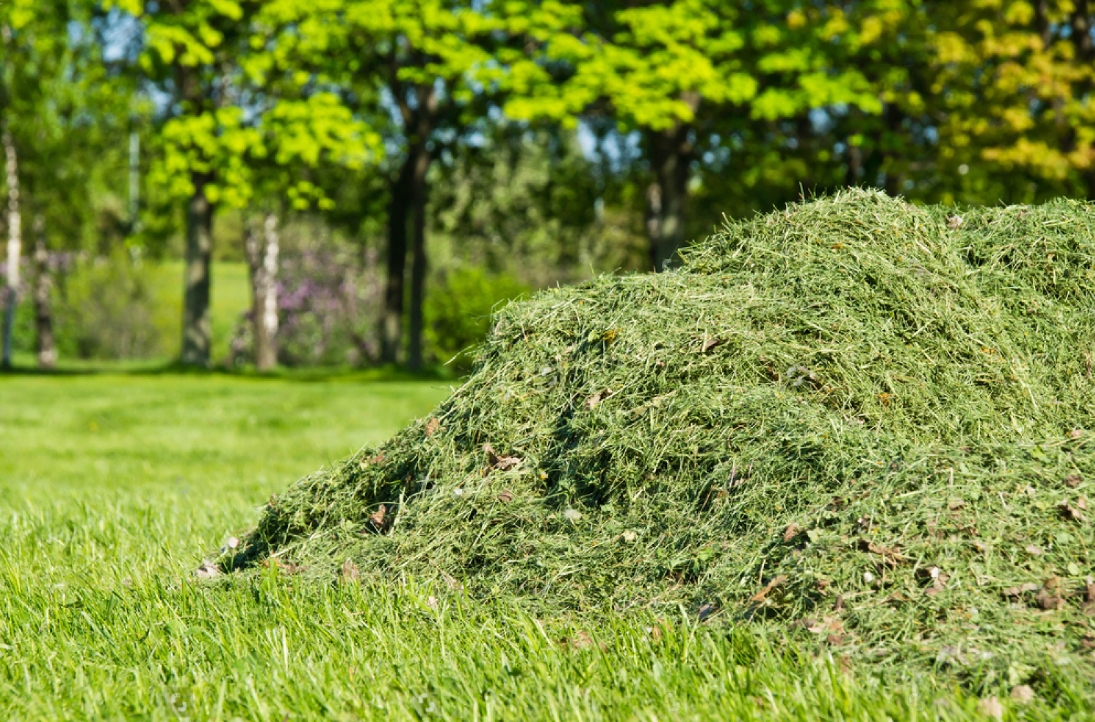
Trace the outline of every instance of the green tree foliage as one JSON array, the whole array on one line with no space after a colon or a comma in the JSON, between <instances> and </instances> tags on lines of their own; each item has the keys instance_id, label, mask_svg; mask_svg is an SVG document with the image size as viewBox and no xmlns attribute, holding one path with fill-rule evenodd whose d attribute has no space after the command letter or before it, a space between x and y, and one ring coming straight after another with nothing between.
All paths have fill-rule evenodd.
<instances>
[{"instance_id":1,"label":"green tree foliage","mask_svg":"<svg viewBox=\"0 0 1095 722\"><path fill-rule=\"evenodd\" d=\"M881 110L876 88L856 65L836 62L830 47L875 40L843 20L843 11L775 0L744 9L711 0L678 0L640 5L603 3L565 6L543 3L524 30L538 46L532 57L513 57L507 80L514 93L505 107L513 117L572 123L576 117L608 116L620 133L639 132L651 182L646 193L651 266L659 269L685 240L685 217L693 166L703 160L701 146L711 138L756 137L759 129L797 118L814 109L842 107L868 114ZM518 20L511 26L520 30L524 25Z\"/></svg>"},{"instance_id":2,"label":"green tree foliage","mask_svg":"<svg viewBox=\"0 0 1095 722\"><path fill-rule=\"evenodd\" d=\"M22 287L34 306L23 318L35 320L21 324L21 338L11 339L17 287L10 287L7 297L6 349L36 350L41 365L49 367L57 357L51 335L52 255L57 251L85 248L118 232L120 218L111 199L115 155L110 151L119 129L118 119L127 117L128 88L109 77L93 32L91 4L77 0L50 0L46 2L17 1L0 5L0 127L7 164L4 176L9 268L17 276L21 265L32 272L23 275ZM31 263L19 263L26 256Z\"/></svg>"},{"instance_id":3,"label":"green tree foliage","mask_svg":"<svg viewBox=\"0 0 1095 722\"><path fill-rule=\"evenodd\" d=\"M182 361L198 365L209 362L209 278L214 214L227 209L240 218L306 213L357 238L380 237L388 277L379 322L380 360L420 366L425 358L425 297L431 257L448 267L480 263L535 284L579 278L591 268L661 268L687 240L708 233L723 213L738 217L848 185L874 186L922 201L1031 201L1059 193L1095 197L1095 20L1088 0L984 0L973 4L915 0L762 0L746 4L707 0L312 0L11 0L0 7L0 115L23 186L21 211L57 246L89 246L91 234L115 240L130 232L123 207L125 133L132 117L140 118L153 159L146 180L153 203L185 210L187 268ZM129 28L135 41L116 62L101 57L118 40L92 42L104 28ZM169 227L149 212L146 240ZM646 237L642 261L633 253L637 233Z\"/></svg>"},{"instance_id":4,"label":"green tree foliage","mask_svg":"<svg viewBox=\"0 0 1095 722\"><path fill-rule=\"evenodd\" d=\"M985 164L999 180L989 188L1011 200L1024 200L1062 193L1095 199L1095 38L1095 8L1086 0L989 0L972 4L926 3L924 12L947 21L938 23L933 39L934 63L938 70L937 92L945 93L946 101L939 123L939 167Z\"/></svg>"},{"instance_id":5,"label":"green tree foliage","mask_svg":"<svg viewBox=\"0 0 1095 722\"><path fill-rule=\"evenodd\" d=\"M184 364L207 365L211 346L209 308L213 216L218 207L243 207L257 197L285 199L292 207L305 208L314 203L329 204L315 184L300 175L303 168L333 161L358 170L379 152L378 137L356 124L348 110L330 92L311 92L307 78L278 62L284 56L276 42L285 35L259 0L189 0L173 3L146 3L141 0L117 0L113 4L140 21L142 32L139 72L168 98L160 131L161 153L150 180L186 202L186 276L181 360Z\"/></svg>"},{"instance_id":6,"label":"green tree foliage","mask_svg":"<svg viewBox=\"0 0 1095 722\"><path fill-rule=\"evenodd\" d=\"M427 211L430 169L443 144L456 142L484 108L476 102L485 87L473 81L474 72L494 62L489 47L500 24L489 13L491 3L453 2L449 0L327 0L306 5L289 0L274 3L269 13L295 29L297 52L319 71L320 80L339 86L356 114L381 128L392 157L387 169L387 285L381 330L383 361L394 362L400 358L403 344L408 251L411 255L407 362L413 369L422 365L423 310L427 264Z\"/></svg>"}]
</instances>

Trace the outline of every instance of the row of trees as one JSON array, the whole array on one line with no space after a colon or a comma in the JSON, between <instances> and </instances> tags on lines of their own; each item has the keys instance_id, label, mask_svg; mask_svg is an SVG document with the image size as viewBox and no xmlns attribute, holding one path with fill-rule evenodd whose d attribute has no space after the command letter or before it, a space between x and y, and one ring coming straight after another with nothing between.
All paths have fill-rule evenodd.
<instances>
[{"instance_id":1,"label":"row of trees","mask_svg":"<svg viewBox=\"0 0 1095 722\"><path fill-rule=\"evenodd\" d=\"M485 151L539 139L554 158L578 129L587 142L599 210L607 202L641 214L648 249L645 267L660 270L691 235L701 233L724 211L735 216L848 184L874 185L918 199L968 202L1027 201L1059 193L1095 198L1095 15L1087 0L984 0L975 4L916 0L760 0L748 4L711 0L311 0L12 0L0 6L0 112L7 204L6 360L23 245L21 218L29 215L39 250L103 234L101 191L125 164L126 136L138 126L152 152L145 183L154 201L144 208L148 234L176 209L183 216L186 267L182 362L207 365L211 341L209 316L214 217L225 209L247 209L246 251L254 282L256 359L262 368L273 364L279 220L289 213L309 212L358 234L382 217L386 283L380 323L380 361L422 365L423 311L429 260L428 234L440 212L430 190L459 176ZM33 295L42 308L39 334L48 342L48 272ZM122 212L118 236L134 232L137 219ZM46 342L39 359L51 362Z\"/></svg>"}]
</instances>

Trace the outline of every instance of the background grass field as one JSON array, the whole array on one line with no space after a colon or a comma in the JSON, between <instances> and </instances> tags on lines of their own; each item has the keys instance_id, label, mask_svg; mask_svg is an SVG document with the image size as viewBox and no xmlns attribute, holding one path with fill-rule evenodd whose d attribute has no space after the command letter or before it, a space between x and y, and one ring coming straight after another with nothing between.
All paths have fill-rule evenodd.
<instances>
[{"instance_id":1,"label":"background grass field","mask_svg":"<svg viewBox=\"0 0 1095 722\"><path fill-rule=\"evenodd\" d=\"M438 382L366 382L359 376L267 379L148 373L0 377L0 719L57 719L345 719L897 719L976 718L985 703L938 679L884 680L867 668L849 668L839 660L783 646L730 627L698 624L693 609L665 619L607 614L596 622L574 618L534 620L502 599L473 601L450 589L424 589L413 579L393 579L383 586L309 582L276 567L242 578L199 581L192 572L216 546L254 522L258 505L293 480L388 435L411 418L424 414L450 391ZM1002 704L1004 713L1046 720L1090 713L1065 693L1055 706Z\"/></svg>"}]
</instances>

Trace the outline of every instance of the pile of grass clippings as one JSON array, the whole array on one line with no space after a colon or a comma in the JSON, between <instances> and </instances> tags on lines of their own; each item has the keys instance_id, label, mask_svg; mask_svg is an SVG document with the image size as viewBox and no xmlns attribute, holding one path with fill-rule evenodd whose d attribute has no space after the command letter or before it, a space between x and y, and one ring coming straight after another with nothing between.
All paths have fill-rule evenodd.
<instances>
[{"instance_id":1,"label":"pile of grass clippings","mask_svg":"<svg viewBox=\"0 0 1095 722\"><path fill-rule=\"evenodd\" d=\"M683 252L683 268L662 274L603 277L583 285L547 291L500 311L469 380L433 412L383 445L302 480L269 503L239 558L305 566L315 574L433 579L476 596L511 595L536 608L565 611L692 609L714 623L754 623L884 664L930 664L984 684L1048 683L1059 670L1095 671L1095 419L1095 206L1074 202L959 211L919 207L870 191L852 190L737 223Z\"/></svg>"}]
</instances>

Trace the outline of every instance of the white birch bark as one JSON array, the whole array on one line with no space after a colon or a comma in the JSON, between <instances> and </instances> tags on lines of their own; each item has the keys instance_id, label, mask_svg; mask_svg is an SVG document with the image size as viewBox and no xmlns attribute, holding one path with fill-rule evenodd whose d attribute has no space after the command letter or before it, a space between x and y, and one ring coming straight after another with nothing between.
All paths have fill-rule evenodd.
<instances>
[{"instance_id":1,"label":"white birch bark","mask_svg":"<svg viewBox=\"0 0 1095 722\"><path fill-rule=\"evenodd\" d=\"M11 366L12 338L15 308L18 300L18 289L20 278L20 266L22 239L21 230L20 196L17 151L10 131L6 127L0 136L5 156L5 168L7 192L7 220L8 232L6 260L6 281L2 352L1 364L6 367Z\"/></svg>"}]
</instances>

